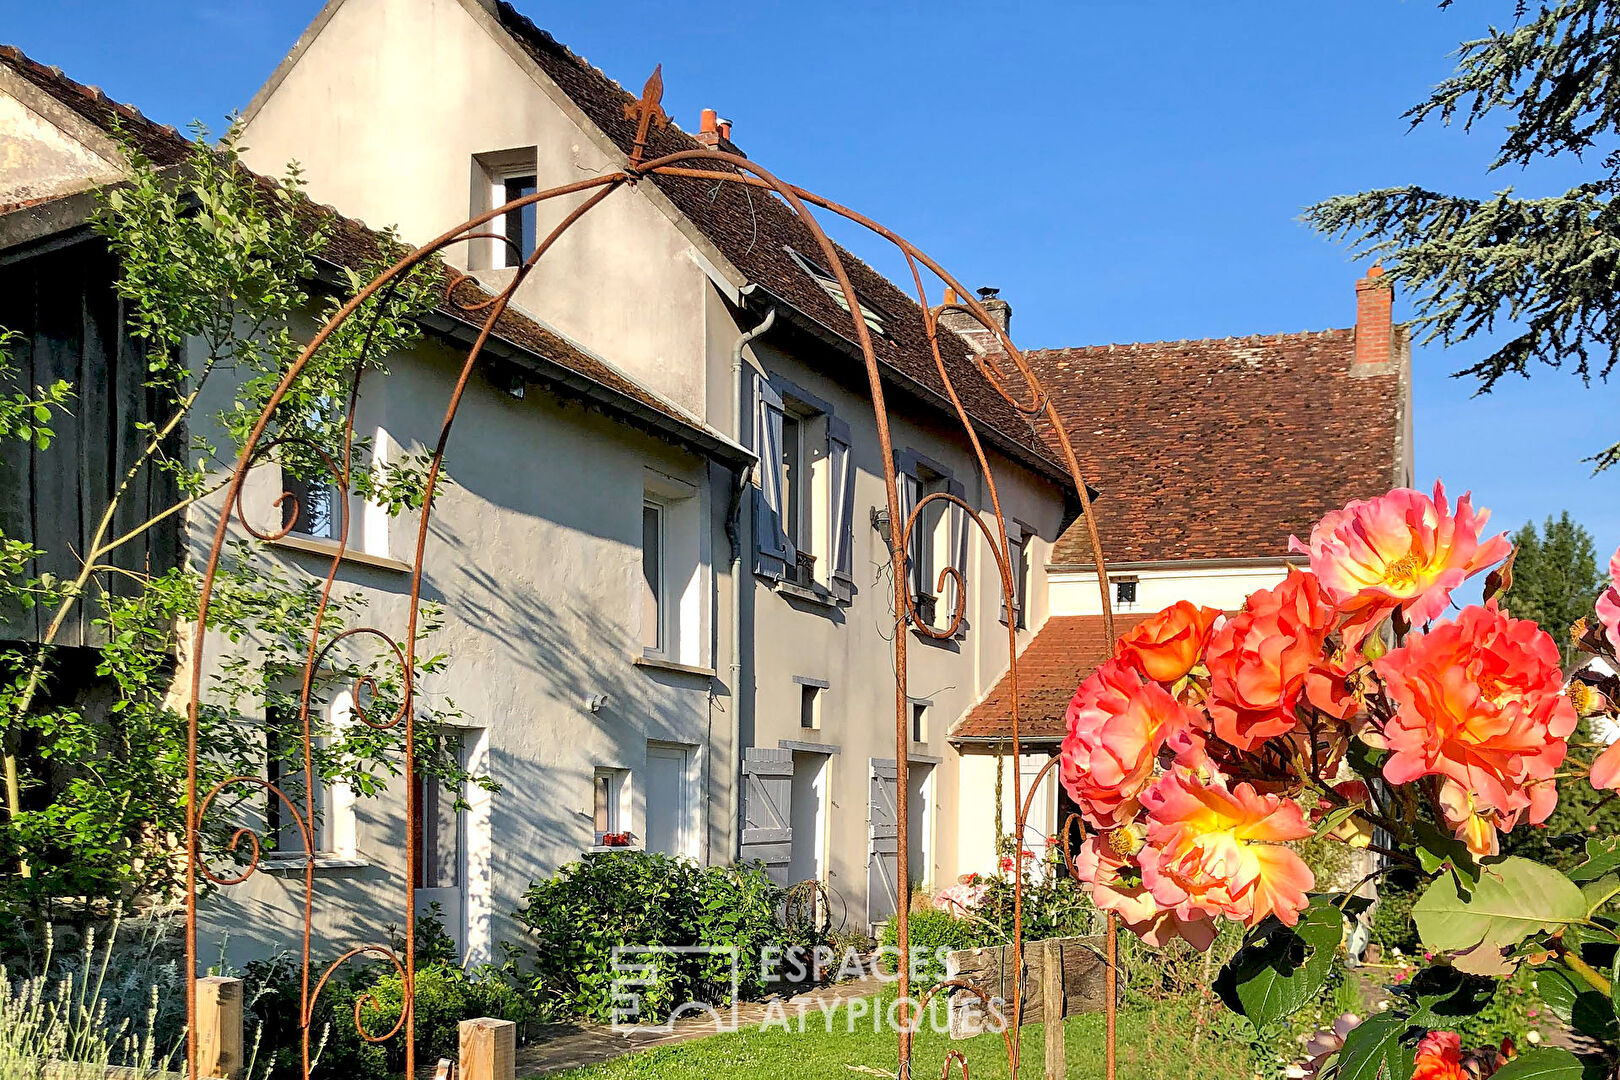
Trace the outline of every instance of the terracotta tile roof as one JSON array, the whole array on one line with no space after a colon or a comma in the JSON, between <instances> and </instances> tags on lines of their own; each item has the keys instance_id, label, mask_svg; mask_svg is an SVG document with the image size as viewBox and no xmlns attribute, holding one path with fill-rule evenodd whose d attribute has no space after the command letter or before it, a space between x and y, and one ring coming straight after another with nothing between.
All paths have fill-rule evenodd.
<instances>
[{"instance_id":1,"label":"terracotta tile roof","mask_svg":"<svg viewBox=\"0 0 1620 1080\"><path fill-rule=\"evenodd\" d=\"M850 317L789 254L790 248L820 263L824 261L809 231L777 196L741 186L659 175L652 180L678 209L744 276L839 335L851 340ZM626 155L634 145L636 122L626 117L624 107L637 97L554 39L508 3L501 0L493 6L500 24L537 64ZM882 311L885 333L873 339L879 359L889 370L934 392L934 403L950 409L924 330L921 312L912 298L858 258L839 249L858 294ZM1000 449L1055 478L1067 478L1057 455L1026 419L1004 401L972 363L967 345L953 334L941 335L941 350L954 385L972 419L1004 443ZM701 147L700 143L672 123L650 131L645 159ZM717 163L693 162L694 167L727 168Z\"/></svg>"},{"instance_id":2,"label":"terracotta tile roof","mask_svg":"<svg viewBox=\"0 0 1620 1080\"><path fill-rule=\"evenodd\" d=\"M0 46L0 63L110 134L119 129L155 164L166 167L186 161L195 145L171 126L159 126L131 106L115 102L98 89L85 86L66 77L59 68L40 65L13 46ZM519 311L507 309L495 324L495 336L619 397L628 400L636 413L651 413L674 426L686 429L707 446L723 441L702 423ZM310 230L325 226L330 236L319 257L329 263L361 271L380 260L384 235L330 207L302 200L295 211ZM456 301L469 305L489 299L488 294L471 281L457 286ZM439 306L439 313L456 321L482 323L482 315L470 315L448 302ZM52 200L32 200L16 206L0 207L0 214L17 212ZM446 285L451 271L436 259L432 269ZM276 181L256 176L269 189Z\"/></svg>"},{"instance_id":3,"label":"terracotta tile roof","mask_svg":"<svg viewBox=\"0 0 1620 1080\"><path fill-rule=\"evenodd\" d=\"M1398 362L1351 374L1355 330L1340 329L1306 333L1030 351L1026 355L1056 403L1088 481L1102 492L1095 507L1105 558L1118 564L1164 560L1282 557L1291 532L1303 535L1325 511L1411 481L1405 474L1407 375L1405 330L1398 330ZM1054 547L1053 564L1088 565L1093 561L1081 523L1075 523Z\"/></svg>"},{"instance_id":4,"label":"terracotta tile roof","mask_svg":"<svg viewBox=\"0 0 1620 1080\"><path fill-rule=\"evenodd\" d=\"M1064 718L1067 706L1080 682L1112 654L1112 642L1107 640L1101 615L1050 617L1020 653L1018 662L1020 741L1061 739L1065 735ZM950 740L1010 738L1012 679L1010 670L980 703L968 713L949 735ZM1115 614L1115 634L1122 634L1153 613Z\"/></svg>"}]
</instances>

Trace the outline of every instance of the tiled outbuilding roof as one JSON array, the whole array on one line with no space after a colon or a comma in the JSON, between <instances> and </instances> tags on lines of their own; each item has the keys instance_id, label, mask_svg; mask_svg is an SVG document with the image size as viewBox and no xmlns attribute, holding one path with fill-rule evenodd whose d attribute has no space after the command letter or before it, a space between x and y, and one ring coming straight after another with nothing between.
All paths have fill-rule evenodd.
<instances>
[{"instance_id":1,"label":"tiled outbuilding roof","mask_svg":"<svg viewBox=\"0 0 1620 1080\"><path fill-rule=\"evenodd\" d=\"M778 196L737 184L655 175L652 180L671 202L745 277L840 337L853 341L850 316L791 254L795 251L819 264L823 259L810 231ZM501 0L492 6L501 25L534 61L620 150L628 155L634 144L637 122L626 116L625 106L637 97L553 38L508 3ZM914 299L858 258L839 249L858 296L878 308L885 332L873 336L874 349L890 377L921 390L925 400L947 410L951 408L925 334L921 311ZM966 344L949 332L940 334L941 351L954 386L971 418L1009 455L1055 479L1068 478L1058 456L1030 423L1004 400L972 362ZM672 123L650 131L645 159L703 146ZM727 168L723 163L693 162L692 167Z\"/></svg>"},{"instance_id":2,"label":"tiled outbuilding roof","mask_svg":"<svg viewBox=\"0 0 1620 1080\"><path fill-rule=\"evenodd\" d=\"M516 359L546 362L540 377L564 395L585 398L621 414L683 435L698 446L736 457L740 452L700 421L521 312L507 308L494 325L495 341L517 347ZM157 166L183 164L195 146L172 126L160 126L131 106L113 101L99 89L74 82L58 68L39 64L13 46L0 46L0 63L110 135L120 133ZM335 265L363 272L382 258L384 235L332 209L303 199L294 211L311 231L324 227L330 236L319 257ZM437 309L443 326L482 322L482 314L469 314L447 301ZM469 280L457 286L456 301L469 306L488 300L490 295ZM54 200L42 200L0 209L0 215L23 213ZM451 270L436 259L419 273L436 273L446 285ZM259 177L267 189L276 182Z\"/></svg>"},{"instance_id":3,"label":"tiled outbuilding roof","mask_svg":"<svg viewBox=\"0 0 1620 1080\"><path fill-rule=\"evenodd\" d=\"M1113 644L1107 639L1101 615L1051 616L1028 643L1018 660L1020 743L1058 741L1065 735L1064 718L1067 707L1079 683L1112 654ZM1013 680L1009 670L983 700L971 710L949 735L953 742L1009 739ZM1115 615L1115 634L1123 634L1152 613L1135 613Z\"/></svg>"},{"instance_id":4,"label":"tiled outbuilding roof","mask_svg":"<svg viewBox=\"0 0 1620 1080\"><path fill-rule=\"evenodd\" d=\"M1323 512L1406 483L1408 372L1406 331L1396 328L1394 363L1355 365L1355 329L1031 351L1025 355L1055 401L1088 482L1102 492L1095 508L1105 559L1114 564L1197 559L1282 558L1291 533L1303 536ZM1058 541L1051 560L1054 565L1089 565L1094 561L1079 522Z\"/></svg>"}]
</instances>

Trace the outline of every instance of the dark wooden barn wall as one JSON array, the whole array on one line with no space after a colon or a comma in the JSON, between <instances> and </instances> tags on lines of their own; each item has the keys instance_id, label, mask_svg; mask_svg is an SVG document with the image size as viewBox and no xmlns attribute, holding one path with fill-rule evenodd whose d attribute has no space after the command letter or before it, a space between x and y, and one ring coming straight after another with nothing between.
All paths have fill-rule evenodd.
<instances>
[{"instance_id":1,"label":"dark wooden barn wall","mask_svg":"<svg viewBox=\"0 0 1620 1080\"><path fill-rule=\"evenodd\" d=\"M68 413L52 416L56 439L43 451L12 439L0 444L0 533L29 541L43 551L32 571L70 580L77 576L102 516L139 455L144 439L139 423L164 420L156 394L147 386L143 347L125 331L121 301L114 288L116 263L100 240L89 240L0 266L0 326L21 335L10 344L10 370L0 376L5 394L66 379L74 392ZM138 473L119 501L107 538L122 536L177 500L173 479L162 470L147 468ZM99 560L139 574L160 573L174 565L179 554L179 519L174 517ZM104 610L105 589L126 596L139 586L121 574L101 573L55 637L61 645L97 645L104 637L93 624ZM0 607L0 639L38 641L54 614L47 608Z\"/></svg>"}]
</instances>

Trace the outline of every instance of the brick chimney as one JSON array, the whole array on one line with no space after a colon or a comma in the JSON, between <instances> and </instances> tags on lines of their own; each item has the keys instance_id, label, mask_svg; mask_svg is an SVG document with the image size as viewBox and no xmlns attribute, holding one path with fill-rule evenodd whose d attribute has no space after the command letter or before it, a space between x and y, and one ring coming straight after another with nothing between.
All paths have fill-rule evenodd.
<instances>
[{"instance_id":1,"label":"brick chimney","mask_svg":"<svg viewBox=\"0 0 1620 1080\"><path fill-rule=\"evenodd\" d=\"M940 324L960 336L975 353L983 354L1001 351L1001 344L998 338L988 330L970 313L963 311L946 311L940 317ZM1008 302L999 298L999 290L992 287L985 287L977 290L979 302L994 323L1006 334L1010 326L1011 308ZM947 289L945 296L946 303L959 303L960 299L953 290Z\"/></svg>"},{"instance_id":2,"label":"brick chimney","mask_svg":"<svg viewBox=\"0 0 1620 1080\"><path fill-rule=\"evenodd\" d=\"M1389 283L1383 280L1384 269L1375 263L1367 272L1367 276L1356 282L1357 315L1356 319L1353 368L1362 368L1366 365L1382 365L1390 363L1394 358L1394 328L1392 320L1393 289Z\"/></svg>"},{"instance_id":3,"label":"brick chimney","mask_svg":"<svg viewBox=\"0 0 1620 1080\"><path fill-rule=\"evenodd\" d=\"M718 128L718 116L715 109L702 109L700 116L700 126L696 138L698 142L709 148L716 148L721 137Z\"/></svg>"}]
</instances>

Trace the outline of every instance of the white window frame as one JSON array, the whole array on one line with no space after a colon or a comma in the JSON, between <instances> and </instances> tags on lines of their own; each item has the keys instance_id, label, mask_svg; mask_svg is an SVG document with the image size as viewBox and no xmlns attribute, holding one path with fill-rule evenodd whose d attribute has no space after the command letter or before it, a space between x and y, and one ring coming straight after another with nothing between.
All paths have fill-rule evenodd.
<instances>
[{"instance_id":1,"label":"white window frame","mask_svg":"<svg viewBox=\"0 0 1620 1080\"><path fill-rule=\"evenodd\" d=\"M683 797L678 809L679 825L676 856L698 858L701 854L701 813L703 798L701 782L699 748L695 745L648 739L647 750L649 757L654 751L677 754L681 769ZM639 838L641 847L647 847L648 841L645 828ZM643 802L650 792L650 783L643 780ZM651 812L645 803L642 808L643 816Z\"/></svg>"},{"instance_id":2,"label":"white window frame","mask_svg":"<svg viewBox=\"0 0 1620 1080\"><path fill-rule=\"evenodd\" d=\"M641 657L688 667L707 667L710 655L713 580L710 530L704 526L708 519L707 488L649 467L644 470L642 508L654 507L660 510L660 595L658 599L659 645L655 648L648 644L643 613ZM644 549L638 525L637 557ZM637 574L638 589L645 588L643 575Z\"/></svg>"},{"instance_id":3,"label":"white window frame","mask_svg":"<svg viewBox=\"0 0 1620 1080\"><path fill-rule=\"evenodd\" d=\"M670 585L668 535L669 510L663 501L644 494L642 504L641 546L642 560L642 588L651 592L653 627L647 627L647 595L643 593L641 644L645 656L666 657L671 643L670 626ZM656 585L647 581L647 511L653 511L657 520L656 533L657 555L652 561L657 577Z\"/></svg>"},{"instance_id":4,"label":"white window frame","mask_svg":"<svg viewBox=\"0 0 1620 1080\"><path fill-rule=\"evenodd\" d=\"M591 815L593 832L593 848L605 850L626 850L625 846L605 847L603 841L606 834L623 832L630 834L632 842L630 848L638 847L637 836L629 827L632 814L631 770L616 767L598 766L593 770L592 783ZM608 821L606 829L596 830L595 812L597 787L605 781L606 785Z\"/></svg>"},{"instance_id":5,"label":"white window frame","mask_svg":"<svg viewBox=\"0 0 1620 1080\"><path fill-rule=\"evenodd\" d=\"M316 859L357 859L356 795L351 786L342 782L327 782L316 769L314 776L316 820L311 823ZM323 711L333 735L339 735L352 720L354 703L352 690L333 679L316 679L311 689L310 709ZM303 776L302 744L300 738L287 748L267 746L267 779L290 798L302 818L308 804L302 796L302 784L288 785L281 778L287 775ZM276 807L267 822L276 822L276 850L267 855L267 864L303 864L305 857L300 836L284 802L268 791L266 807ZM311 739L315 749L328 746L329 736L319 733ZM296 698L300 688L289 687L288 696ZM266 701L267 722L270 707ZM283 842L290 836L294 843Z\"/></svg>"}]
</instances>

